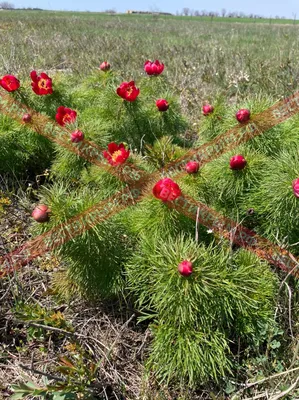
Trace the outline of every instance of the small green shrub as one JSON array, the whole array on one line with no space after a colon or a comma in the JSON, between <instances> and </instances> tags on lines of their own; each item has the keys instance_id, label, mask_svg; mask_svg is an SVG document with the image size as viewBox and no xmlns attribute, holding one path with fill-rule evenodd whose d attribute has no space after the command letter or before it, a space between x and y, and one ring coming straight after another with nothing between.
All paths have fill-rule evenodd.
<instances>
[{"instance_id":1,"label":"small green shrub","mask_svg":"<svg viewBox=\"0 0 299 400\"><path fill-rule=\"evenodd\" d=\"M212 245L208 247L197 243L190 237L182 235L176 236L153 235L148 234L140 243L138 250L127 264L127 270L129 287L135 295L138 308L144 313L142 319L149 318L154 320L153 326L154 338L149 364L161 381L173 381L193 387L210 379L218 380L231 372L230 349L232 343L240 340L245 347L263 325L273 325L273 302L276 289L276 278L265 263L261 262L257 257L243 250L233 253L228 249L220 249ZM177 267L184 259L193 263L193 274L187 278L179 275Z\"/></svg>"}]
</instances>

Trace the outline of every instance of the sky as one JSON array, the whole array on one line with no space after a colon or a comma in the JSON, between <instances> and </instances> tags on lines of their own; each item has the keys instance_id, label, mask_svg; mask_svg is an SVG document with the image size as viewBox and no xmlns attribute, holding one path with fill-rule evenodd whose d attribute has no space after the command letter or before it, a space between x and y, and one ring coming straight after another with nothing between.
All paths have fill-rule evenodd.
<instances>
[{"instance_id":1,"label":"sky","mask_svg":"<svg viewBox=\"0 0 299 400\"><path fill-rule=\"evenodd\" d=\"M232 0L211 0L207 1L189 0L163 0L163 2L154 0L109 0L109 2L100 0L43 0L9 0L14 4L16 8L27 7L35 7L52 10L94 11L104 11L107 9L114 9L119 12L124 12L129 9L147 11L158 11L175 13L185 7L196 10L218 11L219 13L224 8L228 11L234 11L243 12L248 14L252 13L267 17L284 16L293 19L295 13L298 20L299 18L299 0L252 0L248 1Z\"/></svg>"}]
</instances>

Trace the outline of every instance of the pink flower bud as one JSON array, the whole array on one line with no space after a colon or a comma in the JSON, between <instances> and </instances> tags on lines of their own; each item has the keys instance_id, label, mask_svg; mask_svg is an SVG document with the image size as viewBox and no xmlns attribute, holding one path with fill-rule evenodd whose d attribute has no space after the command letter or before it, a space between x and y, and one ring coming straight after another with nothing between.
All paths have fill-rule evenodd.
<instances>
[{"instance_id":1,"label":"pink flower bud","mask_svg":"<svg viewBox=\"0 0 299 400\"><path fill-rule=\"evenodd\" d=\"M109 71L111 66L110 65L107 61L105 61L101 63L99 68L101 68L99 69L105 72Z\"/></svg>"},{"instance_id":2,"label":"pink flower bud","mask_svg":"<svg viewBox=\"0 0 299 400\"><path fill-rule=\"evenodd\" d=\"M46 222L49 220L49 216L50 210L47 205L40 204L34 209L31 215L35 220L36 221L40 223Z\"/></svg>"},{"instance_id":3,"label":"pink flower bud","mask_svg":"<svg viewBox=\"0 0 299 400\"><path fill-rule=\"evenodd\" d=\"M31 120L31 115L29 114L24 114L22 118L22 121L26 123L29 123Z\"/></svg>"},{"instance_id":4,"label":"pink flower bud","mask_svg":"<svg viewBox=\"0 0 299 400\"><path fill-rule=\"evenodd\" d=\"M187 277L191 275L193 271L193 267L191 262L186 260L183 260L178 266L178 270L181 275L185 277Z\"/></svg>"},{"instance_id":5,"label":"pink flower bud","mask_svg":"<svg viewBox=\"0 0 299 400\"><path fill-rule=\"evenodd\" d=\"M199 168L199 163L196 161L190 161L186 164L185 168L187 173L189 174L193 174L198 172Z\"/></svg>"},{"instance_id":6,"label":"pink flower bud","mask_svg":"<svg viewBox=\"0 0 299 400\"><path fill-rule=\"evenodd\" d=\"M234 170L240 170L244 169L247 163L247 162L243 156L241 155L234 155L230 160L230 168Z\"/></svg>"},{"instance_id":7,"label":"pink flower bud","mask_svg":"<svg viewBox=\"0 0 299 400\"><path fill-rule=\"evenodd\" d=\"M299 198L299 178L298 178L294 180L293 183L293 192L296 197Z\"/></svg>"},{"instance_id":8,"label":"pink flower bud","mask_svg":"<svg viewBox=\"0 0 299 400\"><path fill-rule=\"evenodd\" d=\"M79 130L75 130L75 131L71 133L71 140L73 143L77 143L82 141L84 140L84 136L83 132L82 132Z\"/></svg>"},{"instance_id":9,"label":"pink flower bud","mask_svg":"<svg viewBox=\"0 0 299 400\"><path fill-rule=\"evenodd\" d=\"M236 118L240 123L247 122L250 118L250 110L246 109L240 109L236 114Z\"/></svg>"},{"instance_id":10,"label":"pink flower bud","mask_svg":"<svg viewBox=\"0 0 299 400\"><path fill-rule=\"evenodd\" d=\"M214 107L212 105L208 104L207 104L202 107L203 115L205 115L205 116L210 114L214 111Z\"/></svg>"}]
</instances>

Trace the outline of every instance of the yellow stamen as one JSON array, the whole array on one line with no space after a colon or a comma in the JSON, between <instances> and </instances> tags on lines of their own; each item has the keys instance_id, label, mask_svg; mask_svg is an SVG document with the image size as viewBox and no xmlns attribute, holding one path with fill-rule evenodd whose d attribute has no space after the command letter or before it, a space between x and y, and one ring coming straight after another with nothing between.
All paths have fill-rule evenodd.
<instances>
[{"instance_id":1,"label":"yellow stamen","mask_svg":"<svg viewBox=\"0 0 299 400\"><path fill-rule=\"evenodd\" d=\"M69 114L65 114L62 120L64 122L62 123L66 123L69 122L70 118L70 115Z\"/></svg>"},{"instance_id":2,"label":"yellow stamen","mask_svg":"<svg viewBox=\"0 0 299 400\"><path fill-rule=\"evenodd\" d=\"M131 88L130 86L127 90L127 94L130 95L132 94L133 90L132 86Z\"/></svg>"},{"instance_id":3,"label":"yellow stamen","mask_svg":"<svg viewBox=\"0 0 299 400\"><path fill-rule=\"evenodd\" d=\"M38 83L38 85L40 88L47 89L47 87L46 80L44 79L40 79Z\"/></svg>"},{"instance_id":4,"label":"yellow stamen","mask_svg":"<svg viewBox=\"0 0 299 400\"><path fill-rule=\"evenodd\" d=\"M116 162L117 157L121 155L122 154L121 150L117 150L119 151L115 151L112 155L111 157L114 162Z\"/></svg>"}]
</instances>

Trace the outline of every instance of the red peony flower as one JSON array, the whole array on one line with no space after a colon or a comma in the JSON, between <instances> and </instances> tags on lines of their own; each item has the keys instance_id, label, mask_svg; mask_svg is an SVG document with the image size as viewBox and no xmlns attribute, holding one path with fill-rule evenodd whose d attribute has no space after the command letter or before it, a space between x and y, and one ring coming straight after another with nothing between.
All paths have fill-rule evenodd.
<instances>
[{"instance_id":1,"label":"red peony flower","mask_svg":"<svg viewBox=\"0 0 299 400\"><path fill-rule=\"evenodd\" d=\"M247 122L250 118L250 110L246 109L240 109L236 114L236 118L240 123Z\"/></svg>"},{"instance_id":2,"label":"red peony flower","mask_svg":"<svg viewBox=\"0 0 299 400\"><path fill-rule=\"evenodd\" d=\"M247 162L243 156L241 155L234 155L230 160L230 168L234 170L240 170L244 169L247 163Z\"/></svg>"},{"instance_id":3,"label":"red peony flower","mask_svg":"<svg viewBox=\"0 0 299 400\"><path fill-rule=\"evenodd\" d=\"M31 115L27 113L28 114L24 114L22 118L22 121L26 123L29 123L31 120Z\"/></svg>"},{"instance_id":4,"label":"red peony flower","mask_svg":"<svg viewBox=\"0 0 299 400\"><path fill-rule=\"evenodd\" d=\"M40 205L38 205L33 211L31 215L35 220L36 221L40 223L46 222L49 220L49 216L50 210L47 205L42 204Z\"/></svg>"},{"instance_id":5,"label":"red peony flower","mask_svg":"<svg viewBox=\"0 0 299 400\"><path fill-rule=\"evenodd\" d=\"M114 142L112 142L108 144L108 153L107 151L103 151L103 155L108 161L111 165L116 166L124 163L127 159L129 157L130 151L125 149L124 144L122 143L118 145Z\"/></svg>"},{"instance_id":6,"label":"red peony flower","mask_svg":"<svg viewBox=\"0 0 299 400\"><path fill-rule=\"evenodd\" d=\"M77 143L82 141L84 140L84 136L83 132L79 130L75 130L75 131L71 133L71 140L73 143Z\"/></svg>"},{"instance_id":7,"label":"red peony flower","mask_svg":"<svg viewBox=\"0 0 299 400\"><path fill-rule=\"evenodd\" d=\"M205 116L210 114L214 111L214 107L212 105L208 104L207 104L202 107L203 115L205 115Z\"/></svg>"},{"instance_id":8,"label":"red peony flower","mask_svg":"<svg viewBox=\"0 0 299 400\"><path fill-rule=\"evenodd\" d=\"M172 201L181 196L181 190L177 183L176 183L169 178L164 178L156 183L153 189L153 193L155 197L165 202L166 201Z\"/></svg>"},{"instance_id":9,"label":"red peony flower","mask_svg":"<svg viewBox=\"0 0 299 400\"><path fill-rule=\"evenodd\" d=\"M43 72L38 76L35 70L30 73L30 76L32 80L31 87L32 85L32 90L38 95L44 95L51 94L53 93L52 84L52 80L48 75Z\"/></svg>"},{"instance_id":10,"label":"red peony flower","mask_svg":"<svg viewBox=\"0 0 299 400\"><path fill-rule=\"evenodd\" d=\"M63 126L68 123L72 123L75 122L77 115L76 111L66 107L62 106L61 106L57 108L57 110L56 117L55 117L58 124L62 126Z\"/></svg>"},{"instance_id":11,"label":"red peony flower","mask_svg":"<svg viewBox=\"0 0 299 400\"><path fill-rule=\"evenodd\" d=\"M294 180L293 183L293 192L296 197L299 198L299 178L298 178Z\"/></svg>"},{"instance_id":12,"label":"red peony flower","mask_svg":"<svg viewBox=\"0 0 299 400\"><path fill-rule=\"evenodd\" d=\"M163 72L164 68L164 64L160 63L157 59L153 62L149 60L147 60L144 64L144 71L149 75L159 75Z\"/></svg>"},{"instance_id":13,"label":"red peony flower","mask_svg":"<svg viewBox=\"0 0 299 400\"><path fill-rule=\"evenodd\" d=\"M158 99L156 102L156 106L157 106L159 111L163 112L168 110L169 106L169 103L164 99Z\"/></svg>"},{"instance_id":14,"label":"red peony flower","mask_svg":"<svg viewBox=\"0 0 299 400\"><path fill-rule=\"evenodd\" d=\"M178 266L178 270L181 275L185 277L187 277L191 275L193 271L193 266L191 262L186 260L183 260Z\"/></svg>"},{"instance_id":15,"label":"red peony flower","mask_svg":"<svg viewBox=\"0 0 299 400\"><path fill-rule=\"evenodd\" d=\"M190 174L197 173L199 169L199 163L196 161L190 161L186 164L185 168L187 173Z\"/></svg>"},{"instance_id":16,"label":"red peony flower","mask_svg":"<svg viewBox=\"0 0 299 400\"><path fill-rule=\"evenodd\" d=\"M105 72L109 71L111 66L110 65L107 61L105 61L101 63L99 68L101 68L99 69Z\"/></svg>"},{"instance_id":17,"label":"red peony flower","mask_svg":"<svg viewBox=\"0 0 299 400\"><path fill-rule=\"evenodd\" d=\"M0 86L4 89L9 92L12 92L16 90L20 87L20 82L15 76L11 75L4 75L0 81Z\"/></svg>"},{"instance_id":18,"label":"red peony flower","mask_svg":"<svg viewBox=\"0 0 299 400\"><path fill-rule=\"evenodd\" d=\"M137 96L139 95L140 91L137 87L136 89L135 82L133 81L129 82L123 82L117 89L117 94L124 99L131 102L136 100Z\"/></svg>"}]
</instances>

